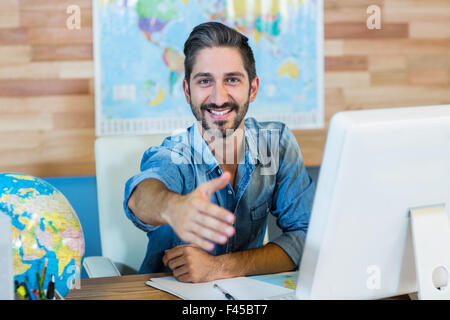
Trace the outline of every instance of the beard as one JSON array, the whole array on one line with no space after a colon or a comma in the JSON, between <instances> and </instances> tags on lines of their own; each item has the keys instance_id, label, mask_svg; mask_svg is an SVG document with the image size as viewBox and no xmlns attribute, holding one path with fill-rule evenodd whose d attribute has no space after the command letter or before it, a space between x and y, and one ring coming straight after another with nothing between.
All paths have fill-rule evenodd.
<instances>
[{"instance_id":1,"label":"beard","mask_svg":"<svg viewBox=\"0 0 450 320\"><path fill-rule=\"evenodd\" d=\"M231 102L227 102L219 106L213 103L206 104L202 104L200 107L196 106L190 101L191 109L198 122L200 120L203 130L208 132L210 136L225 138L233 134L235 130L239 127L246 114L248 110L249 104L249 99L240 107L237 103ZM231 108L231 112L237 113L233 120L214 120L213 123L217 127L212 129L206 118L205 114L208 110L221 109L226 108ZM232 121L231 126L227 127L225 125L231 121Z\"/></svg>"}]
</instances>

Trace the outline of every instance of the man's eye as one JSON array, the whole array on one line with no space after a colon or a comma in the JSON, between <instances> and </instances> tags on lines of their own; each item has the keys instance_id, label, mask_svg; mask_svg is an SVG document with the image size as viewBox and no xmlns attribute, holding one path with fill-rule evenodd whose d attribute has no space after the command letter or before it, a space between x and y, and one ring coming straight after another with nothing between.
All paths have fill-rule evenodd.
<instances>
[{"instance_id":1,"label":"man's eye","mask_svg":"<svg viewBox=\"0 0 450 320\"><path fill-rule=\"evenodd\" d=\"M235 84L239 82L240 80L237 78L228 78L227 81L229 83Z\"/></svg>"},{"instance_id":2,"label":"man's eye","mask_svg":"<svg viewBox=\"0 0 450 320\"><path fill-rule=\"evenodd\" d=\"M203 79L199 80L199 82L200 85L205 85L210 83L210 80L208 79Z\"/></svg>"}]
</instances>

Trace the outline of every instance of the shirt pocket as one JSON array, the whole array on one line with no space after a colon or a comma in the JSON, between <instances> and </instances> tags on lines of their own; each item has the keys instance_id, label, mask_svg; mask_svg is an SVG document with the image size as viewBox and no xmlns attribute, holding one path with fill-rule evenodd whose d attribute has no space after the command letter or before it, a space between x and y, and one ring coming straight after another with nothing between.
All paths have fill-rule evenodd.
<instances>
[{"instance_id":1,"label":"shirt pocket","mask_svg":"<svg viewBox=\"0 0 450 320\"><path fill-rule=\"evenodd\" d=\"M251 215L251 220L254 221L255 221L266 218L268 214L270 211L267 200L262 202L252 207L251 207L250 211Z\"/></svg>"},{"instance_id":2,"label":"shirt pocket","mask_svg":"<svg viewBox=\"0 0 450 320\"><path fill-rule=\"evenodd\" d=\"M263 243L264 236L266 231L267 217L270 211L267 200L263 202L258 204L250 208L250 217L251 221L250 226L250 235L249 242L253 248L260 247Z\"/></svg>"}]
</instances>

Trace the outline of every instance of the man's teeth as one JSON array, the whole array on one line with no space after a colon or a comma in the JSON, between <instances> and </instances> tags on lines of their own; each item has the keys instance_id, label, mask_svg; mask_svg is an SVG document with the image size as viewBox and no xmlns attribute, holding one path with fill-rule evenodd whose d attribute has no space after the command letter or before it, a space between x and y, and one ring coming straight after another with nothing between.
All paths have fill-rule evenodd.
<instances>
[{"instance_id":1,"label":"man's teeth","mask_svg":"<svg viewBox=\"0 0 450 320\"><path fill-rule=\"evenodd\" d=\"M211 113L217 115L223 115L228 113L232 110L231 109L227 109L222 111L209 110L210 112Z\"/></svg>"}]
</instances>

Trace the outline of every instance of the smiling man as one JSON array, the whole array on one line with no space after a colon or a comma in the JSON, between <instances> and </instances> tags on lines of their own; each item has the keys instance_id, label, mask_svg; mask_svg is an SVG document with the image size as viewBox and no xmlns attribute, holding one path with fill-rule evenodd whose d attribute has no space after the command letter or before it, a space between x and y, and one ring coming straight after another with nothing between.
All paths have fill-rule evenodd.
<instances>
[{"instance_id":1,"label":"smiling man","mask_svg":"<svg viewBox=\"0 0 450 320\"><path fill-rule=\"evenodd\" d=\"M160 146L150 147L144 154L141 164L141 172L126 182L124 208L127 215L136 226L148 233L149 241L147 252L139 273L171 271L178 280L186 282L203 282L222 278L289 271L299 266L309 221L314 191L314 184L304 166L301 153L293 134L285 125L279 122L259 122L252 118L244 119L250 104L256 99L259 87L259 79L256 74L254 56L245 36L221 23L209 22L196 26L185 43L185 78L183 82L183 91L197 122L182 133L166 138ZM263 241L267 225L267 217L269 213L273 214L283 232L279 237L264 245Z\"/></svg>"}]
</instances>

